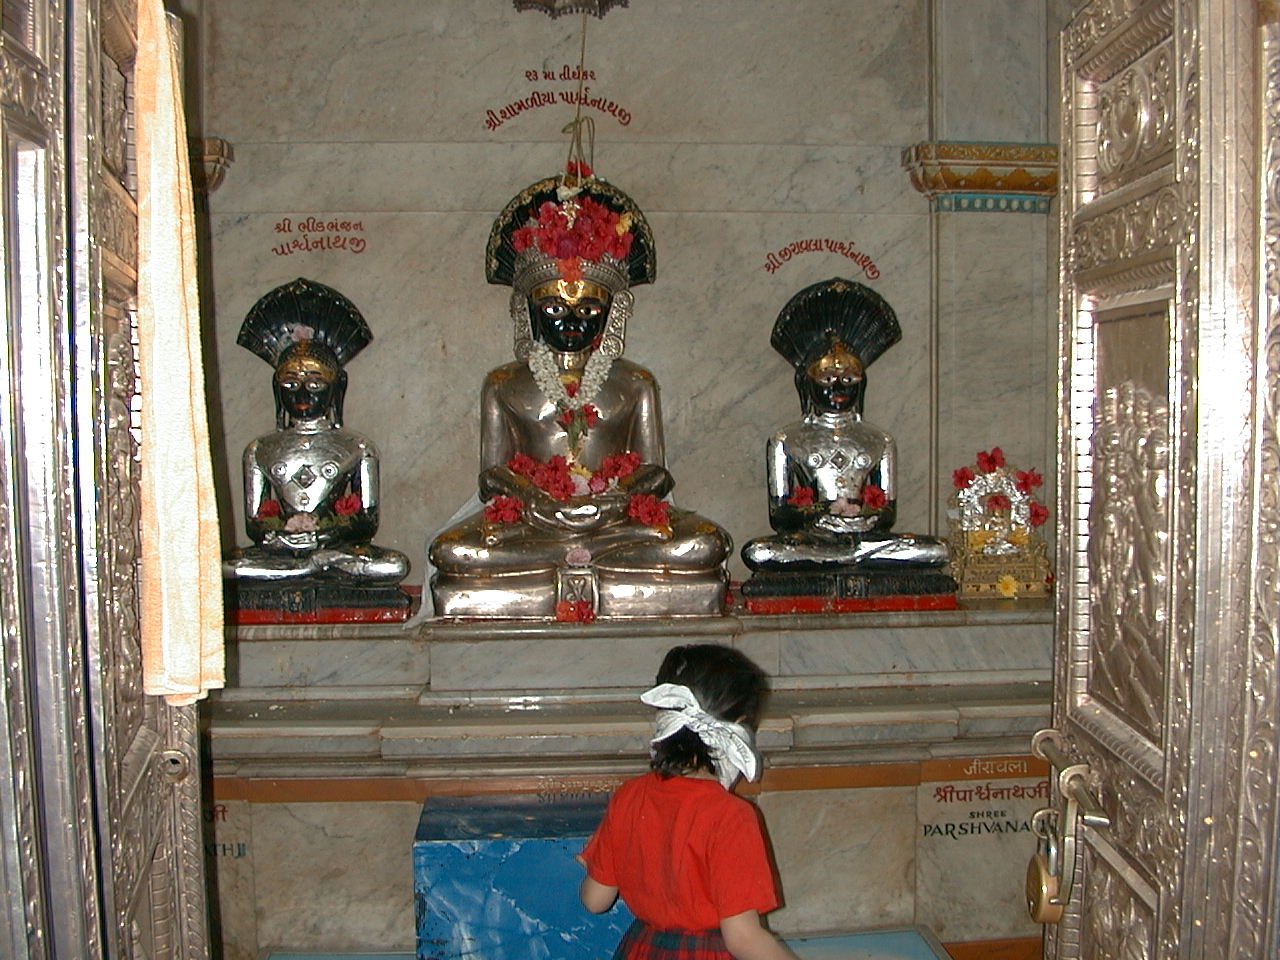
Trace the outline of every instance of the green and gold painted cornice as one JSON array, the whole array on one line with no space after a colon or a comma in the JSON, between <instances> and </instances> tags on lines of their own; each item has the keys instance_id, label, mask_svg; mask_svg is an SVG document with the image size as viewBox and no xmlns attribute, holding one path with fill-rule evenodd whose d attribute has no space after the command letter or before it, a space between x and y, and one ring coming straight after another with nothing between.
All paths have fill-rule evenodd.
<instances>
[{"instance_id":1,"label":"green and gold painted cornice","mask_svg":"<svg viewBox=\"0 0 1280 960\"><path fill-rule=\"evenodd\" d=\"M931 210L947 211L1048 213L1051 199L1058 193L1058 147L1052 144L1030 144L938 141L918 143L903 150L902 164L909 172L913 185L930 199Z\"/></svg>"}]
</instances>

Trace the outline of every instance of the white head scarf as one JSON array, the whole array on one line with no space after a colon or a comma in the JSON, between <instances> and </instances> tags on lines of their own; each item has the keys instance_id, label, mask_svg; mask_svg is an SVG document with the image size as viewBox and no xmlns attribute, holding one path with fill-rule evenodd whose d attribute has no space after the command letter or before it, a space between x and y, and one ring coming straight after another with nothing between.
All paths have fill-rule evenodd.
<instances>
[{"instance_id":1,"label":"white head scarf","mask_svg":"<svg viewBox=\"0 0 1280 960\"><path fill-rule=\"evenodd\" d=\"M683 685L663 683L640 695L641 702L659 709L656 732L650 743L657 743L686 728L691 729L706 746L716 768L717 777L725 789L731 789L740 775L753 782L759 773L759 761L752 732L742 724L721 720L704 711L691 690Z\"/></svg>"}]
</instances>

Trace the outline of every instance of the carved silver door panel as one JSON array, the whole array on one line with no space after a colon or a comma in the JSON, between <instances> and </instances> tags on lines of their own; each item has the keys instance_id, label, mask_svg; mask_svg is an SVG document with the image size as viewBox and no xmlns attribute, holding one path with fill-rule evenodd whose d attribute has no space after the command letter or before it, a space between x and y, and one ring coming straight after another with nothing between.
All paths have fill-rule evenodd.
<instances>
[{"instance_id":1,"label":"carved silver door panel","mask_svg":"<svg viewBox=\"0 0 1280 960\"><path fill-rule=\"evenodd\" d=\"M7 894L0 912L0 956L8 958L174 958L207 956L194 710L142 696L137 614L137 469L132 421L137 390L131 320L136 264L136 204L131 192L128 79L134 50L131 0L7 0L0 9L0 145L4 345L0 355L0 634L4 670L0 694L0 875Z\"/></svg>"},{"instance_id":2,"label":"carved silver door panel","mask_svg":"<svg viewBox=\"0 0 1280 960\"><path fill-rule=\"evenodd\" d=\"M98 659L90 673L98 754L99 827L103 838L104 898L114 956L167 960L207 956L197 725L195 707L175 707L143 694L137 586L139 551L139 482L135 420L138 398L133 308L137 281L137 202L132 140L132 75L136 45L134 0L103 0L81 11L83 69L74 86L84 94L77 113L89 146L75 172L76 235L94 239L83 247L80 267L87 281L77 292L77 335L97 348L78 370L80 397L93 399L91 411L82 408L80 477L85 553L88 644Z\"/></svg>"},{"instance_id":3,"label":"carved silver door panel","mask_svg":"<svg viewBox=\"0 0 1280 960\"><path fill-rule=\"evenodd\" d=\"M1095 0L1081 5L1062 37L1063 156L1057 659L1054 724L1069 762L1085 763L1107 826L1080 825L1075 888L1060 923L1047 927L1047 953L1058 958L1262 957L1274 955L1275 913L1270 886L1276 762L1275 642L1276 568L1255 566L1275 516L1275 493L1259 500L1253 464L1275 441L1255 431L1259 399L1275 389L1275 370L1258 370L1259 342L1276 323L1258 310L1258 91L1254 63L1273 55L1261 46L1260 5L1246 0ZM1250 607L1270 612L1259 624ZM1261 901L1241 903L1246 889Z\"/></svg>"}]
</instances>

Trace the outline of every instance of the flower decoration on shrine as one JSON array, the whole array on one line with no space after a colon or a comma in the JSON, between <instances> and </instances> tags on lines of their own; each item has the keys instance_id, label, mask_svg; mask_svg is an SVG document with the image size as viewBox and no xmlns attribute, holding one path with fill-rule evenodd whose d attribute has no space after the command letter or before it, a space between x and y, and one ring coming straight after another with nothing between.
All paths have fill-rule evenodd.
<instances>
[{"instance_id":1,"label":"flower decoration on shrine","mask_svg":"<svg viewBox=\"0 0 1280 960\"><path fill-rule=\"evenodd\" d=\"M344 527L352 518L364 513L364 505L359 493L350 492L334 500L331 510L325 511L292 513L286 516L284 505L277 498L263 498L253 518L265 529L292 533L321 531Z\"/></svg>"},{"instance_id":2,"label":"flower decoration on shrine","mask_svg":"<svg viewBox=\"0 0 1280 960\"><path fill-rule=\"evenodd\" d=\"M817 502L815 488L805 485L796 485L786 500L787 505L802 509L814 509L837 516L854 517L882 510L887 506L888 502L884 489L873 482L864 485L856 499L840 496L829 502Z\"/></svg>"},{"instance_id":3,"label":"flower decoration on shrine","mask_svg":"<svg viewBox=\"0 0 1280 960\"><path fill-rule=\"evenodd\" d=\"M525 454L516 454L506 465L515 473L530 480L535 486L561 502L567 502L575 497L602 494L616 489L641 466L641 457L633 452L628 451L606 457L598 470L593 471L558 454L543 463ZM630 518L650 526L664 527L669 525L668 504L651 496L646 500L640 495L633 497L628 509ZM488 523L502 525L520 523L526 503L518 497L496 496L485 504L485 518ZM589 553L583 563L590 562Z\"/></svg>"},{"instance_id":4,"label":"flower decoration on shrine","mask_svg":"<svg viewBox=\"0 0 1280 960\"><path fill-rule=\"evenodd\" d=\"M562 280L571 282L583 279L582 260L598 263L608 257L621 263L629 257L634 239L631 213L619 213L589 196L575 195L558 203L550 200L542 202L535 217L514 231L512 242L517 255L533 247L541 253L556 260ZM584 182L576 174L591 167L583 165L570 170L579 183Z\"/></svg>"},{"instance_id":5,"label":"flower decoration on shrine","mask_svg":"<svg viewBox=\"0 0 1280 960\"><path fill-rule=\"evenodd\" d=\"M1036 491L1045 483L1042 475L1036 469L1020 470L1009 464L1001 447L977 452L974 463L957 468L951 475L955 492L948 507L953 571L964 595L990 595L1008 598L1046 595L1052 579L1048 566L1047 548L1039 532L1049 518L1049 509L1036 498Z\"/></svg>"}]
</instances>

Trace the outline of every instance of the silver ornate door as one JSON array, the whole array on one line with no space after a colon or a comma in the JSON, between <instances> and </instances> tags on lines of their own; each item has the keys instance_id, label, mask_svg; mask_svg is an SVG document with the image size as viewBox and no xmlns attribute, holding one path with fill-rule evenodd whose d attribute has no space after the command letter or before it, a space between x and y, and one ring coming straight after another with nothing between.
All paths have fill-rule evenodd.
<instances>
[{"instance_id":1,"label":"silver ornate door","mask_svg":"<svg viewBox=\"0 0 1280 960\"><path fill-rule=\"evenodd\" d=\"M0 698L0 876L8 895L0 915L0 956L19 958L195 958L207 956L195 711L142 695L137 596L137 450L132 421L138 389L131 322L136 273L136 198L133 192L129 83L135 46L133 0L6 0L0 8L0 161L5 345L0 354L0 632L4 669Z\"/></svg>"},{"instance_id":2,"label":"silver ornate door","mask_svg":"<svg viewBox=\"0 0 1280 960\"><path fill-rule=\"evenodd\" d=\"M1280 129L1276 26L1264 22L1277 5L1249 0L1097 0L1079 5L1062 38L1063 156L1057 663L1054 724L1061 762L1089 765L1071 786L1085 786L1103 809L1097 826L1062 821L1078 834L1074 887L1060 923L1046 926L1046 954L1058 958L1256 958L1276 956L1277 618L1280 614L1276 527L1280 519L1276 425L1280 331L1275 138Z\"/></svg>"}]
</instances>

